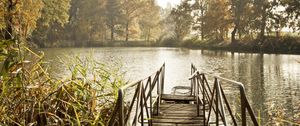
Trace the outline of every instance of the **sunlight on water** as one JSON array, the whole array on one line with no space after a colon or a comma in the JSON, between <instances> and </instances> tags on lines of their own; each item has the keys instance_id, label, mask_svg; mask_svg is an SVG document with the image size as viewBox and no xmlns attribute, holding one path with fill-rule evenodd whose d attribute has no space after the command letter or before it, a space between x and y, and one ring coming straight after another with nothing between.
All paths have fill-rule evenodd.
<instances>
[{"instance_id":1,"label":"sunlight on water","mask_svg":"<svg viewBox=\"0 0 300 126\"><path fill-rule=\"evenodd\" d=\"M70 48L68 49L44 49L46 56L46 58L54 68L50 72L56 76L63 76L66 74L60 65L56 60L56 56L61 57L65 55L74 55L85 56L90 55L93 51L93 57L102 62L110 63L114 62L118 62L122 63L124 67L123 70L126 71L126 79L132 82L142 79L155 72L165 61L166 65L166 69L165 92L170 93L172 88L175 86L189 86L190 66L193 62L200 71L222 76L231 79L242 82L245 86L248 98L255 112L256 113L260 112L263 118L262 121L265 122L278 115L275 114L281 112L278 108L282 108L282 112L286 115L285 120L292 120L299 117L295 117L300 111L300 64L296 61L300 59L299 55L285 55L263 54L239 53L235 53L215 51L208 51L173 48ZM234 91L234 87L229 86L225 88L228 94L233 94L230 98L232 103L236 102L236 91ZM235 109L239 108L237 105Z\"/></svg>"}]
</instances>

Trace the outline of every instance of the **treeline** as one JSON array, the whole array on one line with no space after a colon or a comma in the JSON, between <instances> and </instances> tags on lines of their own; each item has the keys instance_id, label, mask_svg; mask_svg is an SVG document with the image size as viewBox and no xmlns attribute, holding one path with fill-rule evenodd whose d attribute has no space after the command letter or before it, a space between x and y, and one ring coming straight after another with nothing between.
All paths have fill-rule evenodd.
<instances>
[{"instance_id":1,"label":"treeline","mask_svg":"<svg viewBox=\"0 0 300 126\"><path fill-rule=\"evenodd\" d=\"M3 40L13 40L11 39L22 41L22 42L27 40L33 36L33 32L37 30L37 28L44 26L47 31L50 30L53 25L57 24L63 26L68 22L69 16L68 12L70 7L70 0L1 0L0 5L0 39Z\"/></svg>"},{"instance_id":2,"label":"treeline","mask_svg":"<svg viewBox=\"0 0 300 126\"><path fill-rule=\"evenodd\" d=\"M1 37L5 39L17 38L33 42L41 47L51 47L55 46L59 47L64 46L88 46L105 44L110 41L128 41L133 40L148 41L152 41L156 39L160 28L159 24L160 18L160 7L156 5L154 0L90 0L88 1L76 0L21 0L23 1L16 0L3 0L0 5L1 8L0 13L1 17L0 21Z\"/></svg>"},{"instance_id":3,"label":"treeline","mask_svg":"<svg viewBox=\"0 0 300 126\"><path fill-rule=\"evenodd\" d=\"M40 47L59 47L82 46L101 46L105 45L112 46L117 45L124 46L176 46L199 47L222 49L233 48L235 49L255 51L267 50L275 52L283 52L291 50L300 50L300 39L299 35L300 25L300 0L224 0L220 1L214 0L182 0L181 4L173 8L170 6L165 9L160 8L155 2L155 0L88 0L90 1L77 0L2 0L0 4L0 39L19 39L33 42Z\"/></svg>"},{"instance_id":4,"label":"treeline","mask_svg":"<svg viewBox=\"0 0 300 126\"><path fill-rule=\"evenodd\" d=\"M166 43L169 41L182 41L192 37L193 38L181 43L181 45L196 45L203 46L211 45L217 43L224 42L222 43L228 46L239 47L244 43L251 44L251 46L260 47L272 48L272 46L282 46L275 41L284 43L294 47L300 49L299 39L300 21L300 0L224 0L220 1L214 0L183 0L182 3L172 10L169 17L174 23L173 31L171 37L165 39ZM294 44L299 44L296 46L292 45Z\"/></svg>"}]
</instances>

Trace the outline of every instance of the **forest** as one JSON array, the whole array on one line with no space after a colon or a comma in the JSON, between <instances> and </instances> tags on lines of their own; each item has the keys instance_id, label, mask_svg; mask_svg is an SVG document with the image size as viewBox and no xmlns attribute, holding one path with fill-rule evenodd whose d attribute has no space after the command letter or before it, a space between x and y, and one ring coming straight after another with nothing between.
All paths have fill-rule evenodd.
<instances>
[{"instance_id":1,"label":"forest","mask_svg":"<svg viewBox=\"0 0 300 126\"><path fill-rule=\"evenodd\" d=\"M134 65L131 71L136 72L134 76L142 74L135 69L146 70L154 70L154 65L160 64L162 60L174 70L186 65L190 66L191 59L201 62L204 69L209 69L220 74L237 73L236 77L246 77L254 84L253 93L262 96L262 102L255 106L268 104L266 108L260 108L256 110L261 125L283 125L287 123L293 125L299 125L299 118L298 85L299 73L298 66L300 62L295 55L269 55L265 56L261 53L287 53L300 54L300 0L182 0L180 4L164 7L158 6L158 0L0 0L0 121L0 125L32 126L39 125L108 125L108 122L118 122L118 118L112 118L113 109L116 105L119 89L129 83L124 67ZM268 95L276 97L273 93L277 93L283 97L279 90L291 96L292 100L284 97L288 101L281 104L296 107L294 115L283 113L294 109L277 107L271 100L265 104ZM233 52L260 52L261 54L255 55L244 53L248 58L218 50L225 50ZM96 57L86 53L93 49L76 47L112 47L110 48L96 48ZM181 72L172 72L180 75L171 78L180 78L184 80L189 80L183 76ZM60 72L62 76L57 77L51 74L52 71ZM153 48L126 48L127 47L155 47ZM115 59L119 58L125 60L120 63ZM179 47L177 48L155 48L157 47ZM64 52L68 52L63 57L59 57ZM77 55L68 55L74 51ZM186 49L188 48L195 48L202 50ZM56 68L60 68L64 71L61 72ZM281 102L278 98L273 101ZM46 57L50 55L54 56L52 58ZM265 90L271 92L265 94ZM259 99L253 95L253 99ZM104 58L107 54L109 59ZM121 46L124 48L113 48ZM256 92L262 90L261 94Z\"/></svg>"},{"instance_id":2,"label":"forest","mask_svg":"<svg viewBox=\"0 0 300 126\"><path fill-rule=\"evenodd\" d=\"M155 0L91 0L87 1L75 0L61 0L63 1L52 0L48 1L44 0L2 0L0 4L1 9L0 12L1 17L0 20L1 39L17 38L34 44L39 47L80 47L103 46L178 46L183 47L219 49L233 48L243 50L274 52L299 52L299 38L300 22L299 18L300 12L300 1L296 0L226 0L222 1L208 0L183 0L180 5L173 7L169 5L167 8L162 8L156 4Z\"/></svg>"}]
</instances>

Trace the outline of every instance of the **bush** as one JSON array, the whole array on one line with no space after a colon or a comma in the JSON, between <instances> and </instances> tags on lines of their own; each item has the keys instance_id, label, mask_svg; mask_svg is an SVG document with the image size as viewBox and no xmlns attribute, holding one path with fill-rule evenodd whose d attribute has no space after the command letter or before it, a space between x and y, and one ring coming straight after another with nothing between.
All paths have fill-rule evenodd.
<instances>
[{"instance_id":1,"label":"bush","mask_svg":"<svg viewBox=\"0 0 300 126\"><path fill-rule=\"evenodd\" d=\"M159 41L159 45L162 46L173 47L177 45L178 41L175 37L166 37L168 38L163 37L158 40Z\"/></svg>"}]
</instances>

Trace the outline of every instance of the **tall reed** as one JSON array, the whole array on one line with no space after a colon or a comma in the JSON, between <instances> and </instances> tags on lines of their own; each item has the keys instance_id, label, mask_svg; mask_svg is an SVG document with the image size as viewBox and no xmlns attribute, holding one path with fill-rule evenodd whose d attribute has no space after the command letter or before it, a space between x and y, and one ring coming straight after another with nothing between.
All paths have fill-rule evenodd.
<instances>
[{"instance_id":1,"label":"tall reed","mask_svg":"<svg viewBox=\"0 0 300 126\"><path fill-rule=\"evenodd\" d=\"M0 47L1 54L0 59L1 63L0 80L0 125L105 125L110 116L117 96L117 89L125 83L123 76L120 72L120 68L116 65L112 67L88 57L69 57L70 63L66 63L66 69L72 74L64 80L59 80L49 75L47 65L43 60L43 53L38 54L32 51L25 46L21 46L12 40L7 41L2 41Z\"/></svg>"}]
</instances>

